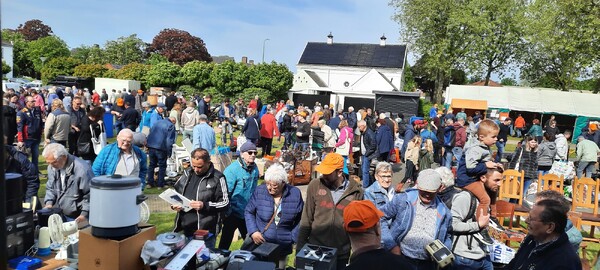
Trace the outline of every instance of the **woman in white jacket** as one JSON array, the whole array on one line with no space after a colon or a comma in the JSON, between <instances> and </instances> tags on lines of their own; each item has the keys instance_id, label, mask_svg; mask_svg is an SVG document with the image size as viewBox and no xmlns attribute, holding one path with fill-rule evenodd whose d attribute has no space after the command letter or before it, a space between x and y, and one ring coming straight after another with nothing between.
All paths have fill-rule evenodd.
<instances>
[{"instance_id":1,"label":"woman in white jacket","mask_svg":"<svg viewBox=\"0 0 600 270\"><path fill-rule=\"evenodd\" d=\"M193 129L196 125L200 123L199 118L199 113L196 109L195 102L193 101L189 101L185 110L182 112L180 121L183 132L183 139L189 138L191 141L193 136Z\"/></svg>"},{"instance_id":2,"label":"woman in white jacket","mask_svg":"<svg viewBox=\"0 0 600 270\"><path fill-rule=\"evenodd\" d=\"M568 160L569 140L572 134L570 130L566 130L563 134L557 134L556 137L555 141L556 147L556 151L557 151L555 156L554 159L559 160Z\"/></svg>"}]
</instances>

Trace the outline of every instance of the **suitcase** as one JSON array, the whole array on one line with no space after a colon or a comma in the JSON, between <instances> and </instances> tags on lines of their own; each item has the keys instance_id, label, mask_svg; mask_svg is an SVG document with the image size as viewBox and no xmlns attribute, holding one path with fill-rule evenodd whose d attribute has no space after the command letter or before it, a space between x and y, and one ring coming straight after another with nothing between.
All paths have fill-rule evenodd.
<instances>
[{"instance_id":1,"label":"suitcase","mask_svg":"<svg viewBox=\"0 0 600 270\"><path fill-rule=\"evenodd\" d=\"M231 252L231 254L229 258L229 262L226 269L229 270L241 270L244 264L249 261L255 260L255 256L249 251L243 250L236 250Z\"/></svg>"}]
</instances>

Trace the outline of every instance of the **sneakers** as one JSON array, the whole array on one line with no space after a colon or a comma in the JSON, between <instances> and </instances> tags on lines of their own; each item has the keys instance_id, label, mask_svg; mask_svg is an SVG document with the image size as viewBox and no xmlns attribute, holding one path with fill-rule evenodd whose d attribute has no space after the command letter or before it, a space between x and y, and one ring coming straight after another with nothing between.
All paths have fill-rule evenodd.
<instances>
[{"instance_id":1,"label":"sneakers","mask_svg":"<svg viewBox=\"0 0 600 270\"><path fill-rule=\"evenodd\" d=\"M488 233L487 229L485 228L478 233L474 234L475 239L476 238L482 243L486 245L493 245L494 241L493 240Z\"/></svg>"}]
</instances>

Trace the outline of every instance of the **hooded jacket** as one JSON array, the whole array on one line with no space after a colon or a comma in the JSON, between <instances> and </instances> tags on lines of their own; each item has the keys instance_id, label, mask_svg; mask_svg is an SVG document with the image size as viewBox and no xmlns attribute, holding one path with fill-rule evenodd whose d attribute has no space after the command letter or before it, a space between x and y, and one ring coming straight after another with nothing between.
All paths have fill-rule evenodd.
<instances>
[{"instance_id":1,"label":"hooded jacket","mask_svg":"<svg viewBox=\"0 0 600 270\"><path fill-rule=\"evenodd\" d=\"M343 226L343 212L345 208L351 201L358 200L362 200L364 196L361 186L355 181L346 179L348 186L337 203L334 203L330 189L322 183L325 181L321 178L310 181L307 190L307 196L301 218L298 238L297 247L302 247L307 243L317 245L337 248L338 258L348 258L350 254L351 248L349 237Z\"/></svg>"},{"instance_id":2,"label":"hooded jacket","mask_svg":"<svg viewBox=\"0 0 600 270\"><path fill-rule=\"evenodd\" d=\"M537 152L537 160L538 166L552 166L553 161L557 151L555 142L543 141L539 146Z\"/></svg>"},{"instance_id":3,"label":"hooded jacket","mask_svg":"<svg viewBox=\"0 0 600 270\"><path fill-rule=\"evenodd\" d=\"M227 216L232 215L240 219L244 219L244 212L250 198L256 188L259 176L259 171L256 164L248 165L240 156L236 161L231 164L225 169L223 173L225 176L227 183L230 201L230 207L227 213Z\"/></svg>"},{"instance_id":4,"label":"hooded jacket","mask_svg":"<svg viewBox=\"0 0 600 270\"><path fill-rule=\"evenodd\" d=\"M181 126L184 130L191 131L192 131L195 126L199 123L199 114L197 110L195 108L191 107L187 107L182 113L181 118Z\"/></svg>"},{"instance_id":5,"label":"hooded jacket","mask_svg":"<svg viewBox=\"0 0 600 270\"><path fill-rule=\"evenodd\" d=\"M392 136L392 133L390 129L387 125L381 125L378 129L376 133L376 137L378 152L379 154L390 153L390 152L394 147L394 140Z\"/></svg>"},{"instance_id":6,"label":"hooded jacket","mask_svg":"<svg viewBox=\"0 0 600 270\"><path fill-rule=\"evenodd\" d=\"M46 193L44 201L45 206L49 202L54 206L60 208L65 216L72 218L77 218L80 214L89 219L89 213L90 207L89 203L90 193L90 184L91 180L94 176L90 165L85 161L79 158L69 154L64 168L65 174L65 187L61 187L61 181L58 174L58 171L51 166L48 167L48 179L46 187Z\"/></svg>"},{"instance_id":7,"label":"hooded jacket","mask_svg":"<svg viewBox=\"0 0 600 270\"><path fill-rule=\"evenodd\" d=\"M565 136L562 134L557 134L556 137L555 141L556 147L556 154L554 158L560 160L567 160L568 156L569 143Z\"/></svg>"},{"instance_id":8,"label":"hooded jacket","mask_svg":"<svg viewBox=\"0 0 600 270\"><path fill-rule=\"evenodd\" d=\"M182 212L178 212L175 221L175 232L184 231L185 236L191 236L197 230L201 229L208 230L213 233L216 233L218 217L218 213L226 211L229 205L229 198L227 186L225 178L223 174L214 168L213 163L205 175L200 177L195 176L192 168L187 168L174 186L175 190L183 195L191 179L198 179L199 183L196 192L196 197L187 199L203 202L203 208L199 210L191 210L184 215L195 214L197 218L182 218ZM190 220L195 220L195 223L190 222Z\"/></svg>"}]
</instances>

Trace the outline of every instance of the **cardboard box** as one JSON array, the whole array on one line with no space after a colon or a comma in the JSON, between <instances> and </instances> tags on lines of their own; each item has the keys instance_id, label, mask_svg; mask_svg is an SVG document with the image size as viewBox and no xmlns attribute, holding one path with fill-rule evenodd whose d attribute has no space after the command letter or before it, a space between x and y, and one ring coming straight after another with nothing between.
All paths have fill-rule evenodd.
<instances>
[{"instance_id":1,"label":"cardboard box","mask_svg":"<svg viewBox=\"0 0 600 270\"><path fill-rule=\"evenodd\" d=\"M143 261L140 256L144 243L148 240L154 240L156 237L156 228L152 226L143 228L142 227L139 233L120 241L98 238L91 234L91 228L81 230L79 234L79 269L92 270L99 270L104 269L108 270L125 269L131 270L144 269Z\"/></svg>"}]
</instances>

